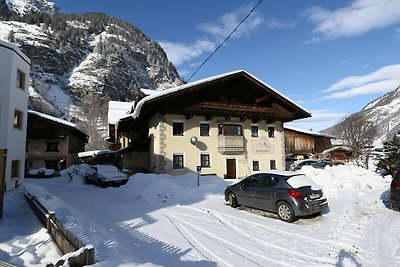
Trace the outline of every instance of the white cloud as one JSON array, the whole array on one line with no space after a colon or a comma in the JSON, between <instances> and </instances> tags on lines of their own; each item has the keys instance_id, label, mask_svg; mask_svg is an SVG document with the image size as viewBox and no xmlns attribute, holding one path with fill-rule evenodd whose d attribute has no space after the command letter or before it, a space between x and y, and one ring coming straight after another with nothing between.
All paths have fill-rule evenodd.
<instances>
[{"instance_id":1,"label":"white cloud","mask_svg":"<svg viewBox=\"0 0 400 267\"><path fill-rule=\"evenodd\" d=\"M313 32L318 35L321 35L325 39L333 39L360 35L372 30L378 29L395 24L400 22L400 0L353 0L349 6L331 11L320 7L314 7L309 9L306 13L308 15L311 22L316 24L316 27ZM313 43L321 41L322 39L318 37L314 37L307 43Z\"/></svg>"},{"instance_id":2,"label":"white cloud","mask_svg":"<svg viewBox=\"0 0 400 267\"><path fill-rule=\"evenodd\" d=\"M344 78L338 82L332 85L327 89L322 92L327 93L331 93L331 94L322 98L323 99L336 99L354 97L354 96L381 93L385 93L393 90L397 88L400 84L400 64L396 64L383 67L371 73L365 75L359 76L351 76Z\"/></svg>"},{"instance_id":3,"label":"white cloud","mask_svg":"<svg viewBox=\"0 0 400 267\"><path fill-rule=\"evenodd\" d=\"M189 61L205 52L210 52L214 50L216 46L214 42L209 41L205 40L199 40L194 43L190 44L176 43L164 41L159 41L160 44L166 52L170 61L176 66L180 65L187 61Z\"/></svg>"},{"instance_id":4,"label":"white cloud","mask_svg":"<svg viewBox=\"0 0 400 267\"><path fill-rule=\"evenodd\" d=\"M271 18L267 19L267 27L273 29L284 29L293 28L295 27L295 23L291 23L286 21L280 20L276 18Z\"/></svg>"},{"instance_id":5,"label":"white cloud","mask_svg":"<svg viewBox=\"0 0 400 267\"><path fill-rule=\"evenodd\" d=\"M166 52L170 61L177 67L198 57L206 52L213 52L217 45L221 42L222 38L226 38L245 17L251 9L246 7L234 12L225 14L219 18L217 23L203 23L197 26L199 29L207 34L202 40L195 41L194 43L181 43L165 41L159 41L160 44ZM263 17L259 15L254 11L238 29L232 36L232 38L238 38L250 35L255 32L258 27L263 21ZM182 76L181 70L180 72Z\"/></svg>"},{"instance_id":6,"label":"white cloud","mask_svg":"<svg viewBox=\"0 0 400 267\"><path fill-rule=\"evenodd\" d=\"M208 22L199 24L198 29L212 36L217 40L223 39L227 37L237 26L245 17L250 11L250 7L246 7L236 11L225 14L219 18L217 23L212 23ZM254 11L246 20L236 31L232 36L232 38L238 38L250 35L255 32L262 22L265 19Z\"/></svg>"}]
</instances>

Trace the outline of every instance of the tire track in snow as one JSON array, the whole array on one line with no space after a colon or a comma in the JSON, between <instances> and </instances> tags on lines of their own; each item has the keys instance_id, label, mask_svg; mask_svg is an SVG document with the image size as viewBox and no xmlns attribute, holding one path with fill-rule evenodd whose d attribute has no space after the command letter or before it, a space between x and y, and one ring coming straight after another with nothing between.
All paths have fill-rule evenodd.
<instances>
[{"instance_id":1,"label":"tire track in snow","mask_svg":"<svg viewBox=\"0 0 400 267\"><path fill-rule=\"evenodd\" d=\"M265 259L268 263L267 267L272 265L270 264L275 264L272 266L296 266L262 255L261 255L245 248L243 248L229 241L227 241L189 222L177 216L178 215L181 216L182 214L177 213L177 215L172 214L173 213L168 213L168 216L180 221L180 225L184 227L186 224L186 230L188 226L194 232L201 235L211 241L225 248L226 249L231 251L246 260L258 266L266 266L264 261L262 264L257 262L245 255L251 255L255 257ZM206 250L210 254L215 256L220 259L220 258L210 251L196 239L195 239L198 246ZM237 262L233 265L222 261L229 266L236 266ZM193 236L187 229L186 232Z\"/></svg>"},{"instance_id":2,"label":"tire track in snow","mask_svg":"<svg viewBox=\"0 0 400 267\"><path fill-rule=\"evenodd\" d=\"M237 234L243 237L254 241L265 247L265 246L272 247L272 248L283 252L289 254L296 256L300 259L306 261L307 258L308 262L312 261L319 265L323 264L324 265L335 265L335 260L329 258L317 256L313 256L305 254L301 252L297 252L293 250L288 249L271 242L257 238L243 231L236 226L226 221L222 218L210 212L210 210L204 209L197 209L200 211L205 212L208 214L221 224L230 231L234 231L236 235ZM179 213L175 213L176 215L189 217L197 220L200 218L193 216ZM286 235L288 234L286 231Z\"/></svg>"},{"instance_id":3,"label":"tire track in snow","mask_svg":"<svg viewBox=\"0 0 400 267\"><path fill-rule=\"evenodd\" d=\"M337 250L343 249L354 250L354 246L345 241L341 240L337 242L339 240L324 240L293 232L289 232L285 230L279 229L263 224L251 221L237 217L224 213L217 211L209 209L184 206L182 208L190 209L210 214L217 214L224 218L225 217L231 218L235 221L240 221L247 225L252 225L256 226L260 228L267 229L268 231L280 234L291 239L294 237L296 237L304 243L304 240L308 240L312 245L318 244L318 246L323 245L328 250L335 249L339 249ZM185 213L181 215L187 216ZM291 250L288 251L292 252ZM221 224L221 220L220 221Z\"/></svg>"}]
</instances>

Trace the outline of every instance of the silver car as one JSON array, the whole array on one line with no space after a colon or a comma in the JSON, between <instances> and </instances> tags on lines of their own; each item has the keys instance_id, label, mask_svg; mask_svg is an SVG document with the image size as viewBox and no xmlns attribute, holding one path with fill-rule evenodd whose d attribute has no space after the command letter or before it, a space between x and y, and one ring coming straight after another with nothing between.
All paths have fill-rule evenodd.
<instances>
[{"instance_id":1,"label":"silver car","mask_svg":"<svg viewBox=\"0 0 400 267\"><path fill-rule=\"evenodd\" d=\"M268 172L264 173L257 173L249 176L237 183L227 187L225 191L225 199L233 208L241 205L277 213L278 217L282 220L288 222L293 222L300 216L316 214L320 213L328 207L328 202L322 191L321 187L316 184L307 175L291 172Z\"/></svg>"}]
</instances>

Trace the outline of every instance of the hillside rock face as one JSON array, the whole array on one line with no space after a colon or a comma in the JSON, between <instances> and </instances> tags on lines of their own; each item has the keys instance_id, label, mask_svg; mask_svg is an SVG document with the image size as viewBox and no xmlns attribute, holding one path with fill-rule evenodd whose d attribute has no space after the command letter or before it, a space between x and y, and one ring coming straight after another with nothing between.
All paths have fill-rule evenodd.
<instances>
[{"instance_id":1,"label":"hillside rock face","mask_svg":"<svg viewBox=\"0 0 400 267\"><path fill-rule=\"evenodd\" d=\"M376 140L380 139L380 140L384 141L400 131L400 86L396 89L386 94L371 102L362 109L358 114L364 117L375 125L377 129L378 135L376 136ZM323 131L325 133L331 134L339 137L342 134L338 131L340 123L336 125Z\"/></svg>"},{"instance_id":2,"label":"hillside rock face","mask_svg":"<svg viewBox=\"0 0 400 267\"><path fill-rule=\"evenodd\" d=\"M158 43L149 39L138 29L130 24L113 17L97 13L93 13L78 15L68 15L60 13L59 9L52 3L44 0L0 0L0 39L16 43L32 61L30 97L30 107L39 111L50 110L59 116L70 117L71 104L85 103L90 105L94 96L121 101L132 101L140 88L155 89L164 89L181 84L181 80L173 64L169 62L165 53Z\"/></svg>"}]
</instances>

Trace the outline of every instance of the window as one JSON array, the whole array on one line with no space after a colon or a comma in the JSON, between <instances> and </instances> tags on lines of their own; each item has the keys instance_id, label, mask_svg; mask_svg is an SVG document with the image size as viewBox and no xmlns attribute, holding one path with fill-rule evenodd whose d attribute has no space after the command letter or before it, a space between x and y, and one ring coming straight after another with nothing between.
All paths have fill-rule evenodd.
<instances>
[{"instance_id":1,"label":"window","mask_svg":"<svg viewBox=\"0 0 400 267\"><path fill-rule=\"evenodd\" d=\"M278 178L270 175L263 175L262 177L261 186L264 187L269 187L274 186L278 184Z\"/></svg>"},{"instance_id":2,"label":"window","mask_svg":"<svg viewBox=\"0 0 400 267\"><path fill-rule=\"evenodd\" d=\"M46 152L59 152L58 147L58 142L45 142L47 143Z\"/></svg>"},{"instance_id":3,"label":"window","mask_svg":"<svg viewBox=\"0 0 400 267\"><path fill-rule=\"evenodd\" d=\"M242 125L228 124L219 124L218 127L219 135L230 136L242 136Z\"/></svg>"},{"instance_id":4,"label":"window","mask_svg":"<svg viewBox=\"0 0 400 267\"><path fill-rule=\"evenodd\" d=\"M201 167L208 167L212 166L210 164L210 154L201 154Z\"/></svg>"},{"instance_id":5,"label":"window","mask_svg":"<svg viewBox=\"0 0 400 267\"><path fill-rule=\"evenodd\" d=\"M184 161L183 154L173 154L173 169L180 169L184 168Z\"/></svg>"},{"instance_id":6,"label":"window","mask_svg":"<svg viewBox=\"0 0 400 267\"><path fill-rule=\"evenodd\" d=\"M259 165L259 161L253 161L253 171L259 171L260 170Z\"/></svg>"},{"instance_id":7,"label":"window","mask_svg":"<svg viewBox=\"0 0 400 267\"><path fill-rule=\"evenodd\" d=\"M208 123L200 123L200 136L209 136L210 124Z\"/></svg>"},{"instance_id":8,"label":"window","mask_svg":"<svg viewBox=\"0 0 400 267\"><path fill-rule=\"evenodd\" d=\"M275 136L275 127L273 126L268 126L268 137L270 138L274 138Z\"/></svg>"},{"instance_id":9,"label":"window","mask_svg":"<svg viewBox=\"0 0 400 267\"><path fill-rule=\"evenodd\" d=\"M19 88L24 90L25 88L25 73L18 69L17 71L16 82L16 86Z\"/></svg>"},{"instance_id":10,"label":"window","mask_svg":"<svg viewBox=\"0 0 400 267\"><path fill-rule=\"evenodd\" d=\"M15 178L19 177L20 167L20 161L18 160L13 160L12 163L11 174L11 178Z\"/></svg>"},{"instance_id":11,"label":"window","mask_svg":"<svg viewBox=\"0 0 400 267\"><path fill-rule=\"evenodd\" d=\"M270 170L276 170L276 161L274 160L270 160Z\"/></svg>"},{"instance_id":12,"label":"window","mask_svg":"<svg viewBox=\"0 0 400 267\"><path fill-rule=\"evenodd\" d=\"M258 130L258 126L256 125L252 125L251 128L251 137L259 137Z\"/></svg>"},{"instance_id":13,"label":"window","mask_svg":"<svg viewBox=\"0 0 400 267\"><path fill-rule=\"evenodd\" d=\"M22 129L23 117L23 113L21 111L15 110L14 116L14 120L13 122L14 128L18 129Z\"/></svg>"},{"instance_id":14,"label":"window","mask_svg":"<svg viewBox=\"0 0 400 267\"><path fill-rule=\"evenodd\" d=\"M257 174L258 175L254 175L250 176L244 180L243 185L245 187L258 186L260 180L260 176Z\"/></svg>"},{"instance_id":15,"label":"window","mask_svg":"<svg viewBox=\"0 0 400 267\"><path fill-rule=\"evenodd\" d=\"M184 125L183 122L173 122L173 135L176 136L183 136L184 129Z\"/></svg>"}]
</instances>

